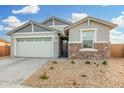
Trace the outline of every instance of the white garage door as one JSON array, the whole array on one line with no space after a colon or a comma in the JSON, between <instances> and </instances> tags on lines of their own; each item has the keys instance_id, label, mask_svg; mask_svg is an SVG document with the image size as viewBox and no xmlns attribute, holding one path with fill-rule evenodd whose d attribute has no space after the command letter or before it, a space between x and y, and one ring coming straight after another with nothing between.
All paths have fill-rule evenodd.
<instances>
[{"instance_id":1,"label":"white garage door","mask_svg":"<svg viewBox=\"0 0 124 93\"><path fill-rule=\"evenodd\" d=\"M17 49L17 55L21 57L52 57L52 38L50 37L43 37L41 38L31 38L19 39L17 40L18 44Z\"/></svg>"}]
</instances>

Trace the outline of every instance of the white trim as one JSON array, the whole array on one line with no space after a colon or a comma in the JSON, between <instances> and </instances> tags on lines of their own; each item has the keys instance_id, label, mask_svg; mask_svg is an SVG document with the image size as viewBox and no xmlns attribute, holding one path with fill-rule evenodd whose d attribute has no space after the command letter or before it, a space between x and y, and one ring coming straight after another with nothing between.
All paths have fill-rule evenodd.
<instances>
[{"instance_id":1,"label":"white trim","mask_svg":"<svg viewBox=\"0 0 124 93\"><path fill-rule=\"evenodd\" d=\"M54 21L54 17L53 19L53 28L55 24Z\"/></svg>"},{"instance_id":2,"label":"white trim","mask_svg":"<svg viewBox=\"0 0 124 93\"><path fill-rule=\"evenodd\" d=\"M95 32L94 43L97 42L97 30L99 29L95 28L89 28L87 29L80 29L80 42L82 42L82 31L94 30L93 31Z\"/></svg>"},{"instance_id":3,"label":"white trim","mask_svg":"<svg viewBox=\"0 0 124 93\"><path fill-rule=\"evenodd\" d=\"M70 41L72 42L67 42L70 43L83 43L79 41Z\"/></svg>"},{"instance_id":4,"label":"white trim","mask_svg":"<svg viewBox=\"0 0 124 93\"><path fill-rule=\"evenodd\" d=\"M53 49L54 42L54 38L53 40L54 36L52 35L47 35L49 36L45 35L47 36L24 36L18 37L14 37L15 40L14 43L16 42L16 45L14 48L14 51L15 49L16 46L16 52L15 50L14 52L14 56L18 56L18 50L17 52L18 48L17 50L18 46L17 47L18 43L17 45L17 39L24 38L34 38L47 37L51 37L52 39L52 57L54 57L54 52L53 54L54 48Z\"/></svg>"},{"instance_id":5,"label":"white trim","mask_svg":"<svg viewBox=\"0 0 124 93\"><path fill-rule=\"evenodd\" d=\"M54 52L53 54L54 48L54 36L52 36L52 57L54 57Z\"/></svg>"},{"instance_id":6,"label":"white trim","mask_svg":"<svg viewBox=\"0 0 124 93\"><path fill-rule=\"evenodd\" d=\"M13 49L14 53L13 51L13 56L16 56L18 54L17 49L17 40L14 36L13 38Z\"/></svg>"},{"instance_id":7,"label":"white trim","mask_svg":"<svg viewBox=\"0 0 124 93\"><path fill-rule=\"evenodd\" d=\"M79 49L79 51L98 51L98 49L89 48L91 49L87 48L84 48L86 49Z\"/></svg>"},{"instance_id":8,"label":"white trim","mask_svg":"<svg viewBox=\"0 0 124 93\"><path fill-rule=\"evenodd\" d=\"M98 42L94 42L97 43L110 43L110 41L96 41Z\"/></svg>"},{"instance_id":9,"label":"white trim","mask_svg":"<svg viewBox=\"0 0 124 93\"><path fill-rule=\"evenodd\" d=\"M55 25L53 26L47 26L50 27L65 27L69 25Z\"/></svg>"},{"instance_id":10,"label":"white trim","mask_svg":"<svg viewBox=\"0 0 124 93\"><path fill-rule=\"evenodd\" d=\"M31 21L32 32L34 32L34 25Z\"/></svg>"},{"instance_id":11,"label":"white trim","mask_svg":"<svg viewBox=\"0 0 124 93\"><path fill-rule=\"evenodd\" d=\"M93 42L96 43L112 43L109 41L96 41L98 42ZM67 42L70 43L83 43L79 41L70 41L72 42Z\"/></svg>"},{"instance_id":12,"label":"white trim","mask_svg":"<svg viewBox=\"0 0 124 93\"><path fill-rule=\"evenodd\" d=\"M88 17L88 21L87 26L91 25L90 24L90 19Z\"/></svg>"},{"instance_id":13,"label":"white trim","mask_svg":"<svg viewBox=\"0 0 124 93\"><path fill-rule=\"evenodd\" d=\"M44 35L42 36L19 36L15 37L16 39L19 38L34 38L47 37L53 37L53 35Z\"/></svg>"},{"instance_id":14,"label":"white trim","mask_svg":"<svg viewBox=\"0 0 124 93\"><path fill-rule=\"evenodd\" d=\"M42 32L23 32L17 33L13 33L14 35L18 34L16 35L21 34L19 35L24 34L39 34L46 33L50 33L50 34L55 32L49 31L44 31Z\"/></svg>"},{"instance_id":15,"label":"white trim","mask_svg":"<svg viewBox=\"0 0 124 93\"><path fill-rule=\"evenodd\" d=\"M103 20L90 16L87 17L82 19L76 22L65 29L65 30L70 29L73 27L78 25L88 20L88 19L93 20L104 25L108 25L109 27L113 27L111 29L116 27L117 25L113 23L108 22L104 20Z\"/></svg>"},{"instance_id":16,"label":"white trim","mask_svg":"<svg viewBox=\"0 0 124 93\"><path fill-rule=\"evenodd\" d=\"M94 31L93 42L93 46L94 48L94 44L97 40L97 28L89 28L85 29L80 29L80 42L82 43L83 40L82 35L84 34L81 34L85 31L89 31L90 30ZM83 46L82 47L83 49Z\"/></svg>"},{"instance_id":17,"label":"white trim","mask_svg":"<svg viewBox=\"0 0 124 93\"><path fill-rule=\"evenodd\" d=\"M96 28L94 35L95 33L94 42L94 43L97 42L97 30Z\"/></svg>"}]
</instances>

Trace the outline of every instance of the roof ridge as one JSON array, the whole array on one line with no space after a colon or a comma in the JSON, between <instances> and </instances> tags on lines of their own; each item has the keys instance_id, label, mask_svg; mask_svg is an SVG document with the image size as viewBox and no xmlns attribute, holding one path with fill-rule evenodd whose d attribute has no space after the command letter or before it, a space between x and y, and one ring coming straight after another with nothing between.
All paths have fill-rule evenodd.
<instances>
[{"instance_id":1,"label":"roof ridge","mask_svg":"<svg viewBox=\"0 0 124 93\"><path fill-rule=\"evenodd\" d=\"M43 23L42 24L54 18L55 19L57 19L64 22L68 24L72 24L72 22L61 18L56 16L53 16L49 17L39 23Z\"/></svg>"}]
</instances>

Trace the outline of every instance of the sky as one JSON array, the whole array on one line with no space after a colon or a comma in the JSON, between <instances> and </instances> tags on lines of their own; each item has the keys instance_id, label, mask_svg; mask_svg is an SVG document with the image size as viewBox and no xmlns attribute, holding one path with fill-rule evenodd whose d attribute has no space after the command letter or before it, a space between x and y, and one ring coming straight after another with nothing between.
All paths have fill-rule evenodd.
<instances>
[{"instance_id":1,"label":"sky","mask_svg":"<svg viewBox=\"0 0 124 93\"><path fill-rule=\"evenodd\" d=\"M84 18L89 15L90 16L91 16L102 19L108 21L118 24L118 27L114 29L110 32L110 41L113 43L124 43L124 6L115 6L103 5L99 6L91 5L71 5L73 6L67 5L40 5L42 6L34 5L12 5L1 5L0 8L0 14L1 12L0 19L0 38L2 38L6 40L10 40L9 36L6 35L6 33L23 24L30 20L31 20L35 21L40 22L45 19L52 16L56 16L70 21L75 22L83 18Z\"/></svg>"}]
</instances>

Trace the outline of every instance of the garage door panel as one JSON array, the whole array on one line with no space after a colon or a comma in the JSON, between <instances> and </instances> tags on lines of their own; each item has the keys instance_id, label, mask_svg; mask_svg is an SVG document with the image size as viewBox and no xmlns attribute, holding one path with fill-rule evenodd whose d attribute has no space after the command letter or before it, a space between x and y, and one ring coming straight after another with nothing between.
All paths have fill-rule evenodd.
<instances>
[{"instance_id":1,"label":"garage door panel","mask_svg":"<svg viewBox=\"0 0 124 93\"><path fill-rule=\"evenodd\" d=\"M28 39L30 38L26 39L19 39L18 42L18 48L16 49L18 49L17 53L18 51L18 56L27 57L52 57L52 38L50 37L43 37L41 38L32 38Z\"/></svg>"}]
</instances>

